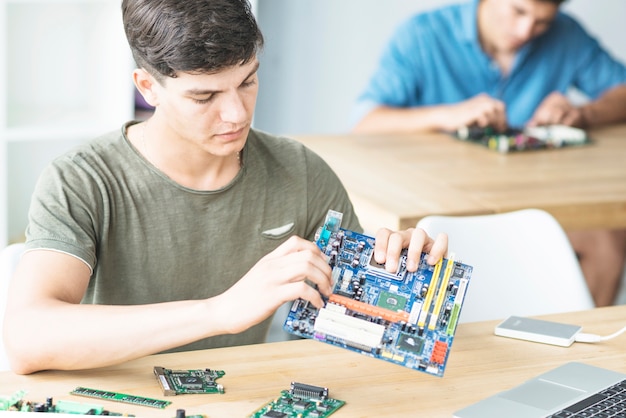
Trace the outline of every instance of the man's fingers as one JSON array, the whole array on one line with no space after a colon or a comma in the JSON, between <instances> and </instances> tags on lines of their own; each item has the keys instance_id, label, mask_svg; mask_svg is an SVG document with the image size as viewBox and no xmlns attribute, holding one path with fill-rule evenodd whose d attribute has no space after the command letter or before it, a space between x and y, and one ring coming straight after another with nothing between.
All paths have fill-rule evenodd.
<instances>
[{"instance_id":1,"label":"man's fingers","mask_svg":"<svg viewBox=\"0 0 626 418\"><path fill-rule=\"evenodd\" d=\"M319 291L303 281L292 283L283 286L280 290L283 302L286 302L295 300L299 298L309 301L318 309L324 307L324 302Z\"/></svg>"},{"instance_id":2,"label":"man's fingers","mask_svg":"<svg viewBox=\"0 0 626 418\"><path fill-rule=\"evenodd\" d=\"M287 240L271 252L265 256L268 258L272 258L281 257L288 254L295 252L302 251L306 251L306 250L319 252L321 255L321 252L315 243L306 240L300 237L296 236L292 236Z\"/></svg>"},{"instance_id":3,"label":"man's fingers","mask_svg":"<svg viewBox=\"0 0 626 418\"><path fill-rule=\"evenodd\" d=\"M383 265L386 261L387 250L389 239L392 233L392 231L386 228L382 228L377 231L375 238L374 257L376 262Z\"/></svg>"},{"instance_id":4,"label":"man's fingers","mask_svg":"<svg viewBox=\"0 0 626 418\"><path fill-rule=\"evenodd\" d=\"M427 260L428 263L432 265L436 264L441 258L445 257L448 249L448 235L444 233L440 233L432 243L431 248L424 248L429 254Z\"/></svg>"},{"instance_id":5,"label":"man's fingers","mask_svg":"<svg viewBox=\"0 0 626 418\"><path fill-rule=\"evenodd\" d=\"M407 269L412 272L417 270L421 256L421 254L424 250L427 243L431 240L423 229L419 228L414 228L416 229L411 229L411 233L410 242L408 247L407 258Z\"/></svg>"}]
</instances>

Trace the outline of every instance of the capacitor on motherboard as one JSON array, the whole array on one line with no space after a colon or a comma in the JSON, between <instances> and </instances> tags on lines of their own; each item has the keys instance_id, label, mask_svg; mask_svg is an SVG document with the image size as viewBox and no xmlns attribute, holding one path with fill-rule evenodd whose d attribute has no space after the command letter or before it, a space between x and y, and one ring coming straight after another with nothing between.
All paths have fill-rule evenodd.
<instances>
[{"instance_id":1,"label":"capacitor on motherboard","mask_svg":"<svg viewBox=\"0 0 626 418\"><path fill-rule=\"evenodd\" d=\"M329 265L332 267L333 267L336 265L338 256L338 251L336 250L332 250L330 253Z\"/></svg>"},{"instance_id":2,"label":"capacitor on motherboard","mask_svg":"<svg viewBox=\"0 0 626 418\"><path fill-rule=\"evenodd\" d=\"M344 242L345 234L343 231L339 231L336 236L337 239L339 243L339 246L342 247Z\"/></svg>"}]
</instances>

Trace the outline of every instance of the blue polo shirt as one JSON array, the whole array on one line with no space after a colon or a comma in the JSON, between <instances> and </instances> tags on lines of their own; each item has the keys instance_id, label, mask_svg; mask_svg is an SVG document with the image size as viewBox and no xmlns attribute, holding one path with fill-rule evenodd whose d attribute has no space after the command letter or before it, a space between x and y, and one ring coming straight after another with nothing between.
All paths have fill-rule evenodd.
<instances>
[{"instance_id":1,"label":"blue polo shirt","mask_svg":"<svg viewBox=\"0 0 626 418\"><path fill-rule=\"evenodd\" d=\"M531 118L536 108L549 93L556 91L566 94L570 87L576 87L591 98L596 98L607 89L626 82L626 67L614 59L571 17L561 12L555 18L548 31L525 45L519 50L510 73L505 76L494 61L481 49L477 31L477 1L449 6L413 16L399 27L384 50L378 67L357 103L354 115L356 121L377 106L408 107L458 103L483 92L506 103L509 126L521 127Z\"/></svg>"}]
</instances>

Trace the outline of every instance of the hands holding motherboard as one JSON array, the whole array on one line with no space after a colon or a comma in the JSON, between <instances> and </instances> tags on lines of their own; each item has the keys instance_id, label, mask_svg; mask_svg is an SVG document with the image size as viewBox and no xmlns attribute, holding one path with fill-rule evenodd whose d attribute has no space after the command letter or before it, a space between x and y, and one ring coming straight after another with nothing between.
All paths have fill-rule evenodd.
<instances>
[{"instance_id":1,"label":"hands holding motherboard","mask_svg":"<svg viewBox=\"0 0 626 418\"><path fill-rule=\"evenodd\" d=\"M283 303L298 299L306 300L319 309L324 306L323 298L331 294L333 285L331 275L331 270L326 257L320 250L316 244L294 235L270 253L259 260L243 278L218 298L224 300L223 306L224 318L231 318L231 323L228 332L241 332L253 324L259 323L275 312ZM406 270L413 272L417 269L422 251L429 254L428 263L433 265L446 255L447 249L447 235L441 233L435 240L420 228L412 228L401 231L392 231L382 227L376 234L374 258L377 263L384 264L386 269L391 272L397 272L402 249L408 248ZM255 309L240 310L240 306L255 307Z\"/></svg>"},{"instance_id":2,"label":"hands holding motherboard","mask_svg":"<svg viewBox=\"0 0 626 418\"><path fill-rule=\"evenodd\" d=\"M376 262L383 264L388 271L393 272L398 271L398 263L402 249L408 248L407 261L407 270L413 272L417 269L420 257L422 252L428 253L428 263L433 265L447 254L448 242L448 238L446 234L440 234L434 239L428 235L422 228L412 228L402 231L398 231L394 232L386 228L380 228L375 237L376 241L374 255Z\"/></svg>"}]
</instances>

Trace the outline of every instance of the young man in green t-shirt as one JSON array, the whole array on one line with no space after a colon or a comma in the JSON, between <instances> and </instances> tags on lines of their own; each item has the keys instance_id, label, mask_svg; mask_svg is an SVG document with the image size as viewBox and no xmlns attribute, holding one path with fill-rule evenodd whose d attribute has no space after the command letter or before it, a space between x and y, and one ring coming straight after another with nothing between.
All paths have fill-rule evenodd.
<instances>
[{"instance_id":1,"label":"young man in green t-shirt","mask_svg":"<svg viewBox=\"0 0 626 418\"><path fill-rule=\"evenodd\" d=\"M344 228L361 230L345 189L325 162L297 142L250 129L258 89L257 58L263 39L246 0L123 0L122 7L125 30L138 68L132 73L136 88L156 111L146 122L131 122L56 159L43 173L34 192L29 218L26 249L13 278L6 315L4 339L14 372L29 373L45 369L78 369L100 367L167 350L184 350L263 342L274 310L286 302L300 297L320 307L331 290L330 266L312 240L330 208L344 213ZM408 270L415 270L421 250L429 252L432 265L448 250L445 235L434 240L418 229L395 232L383 229L377 233L376 260L395 272L401 248L409 247Z\"/></svg>"}]
</instances>

